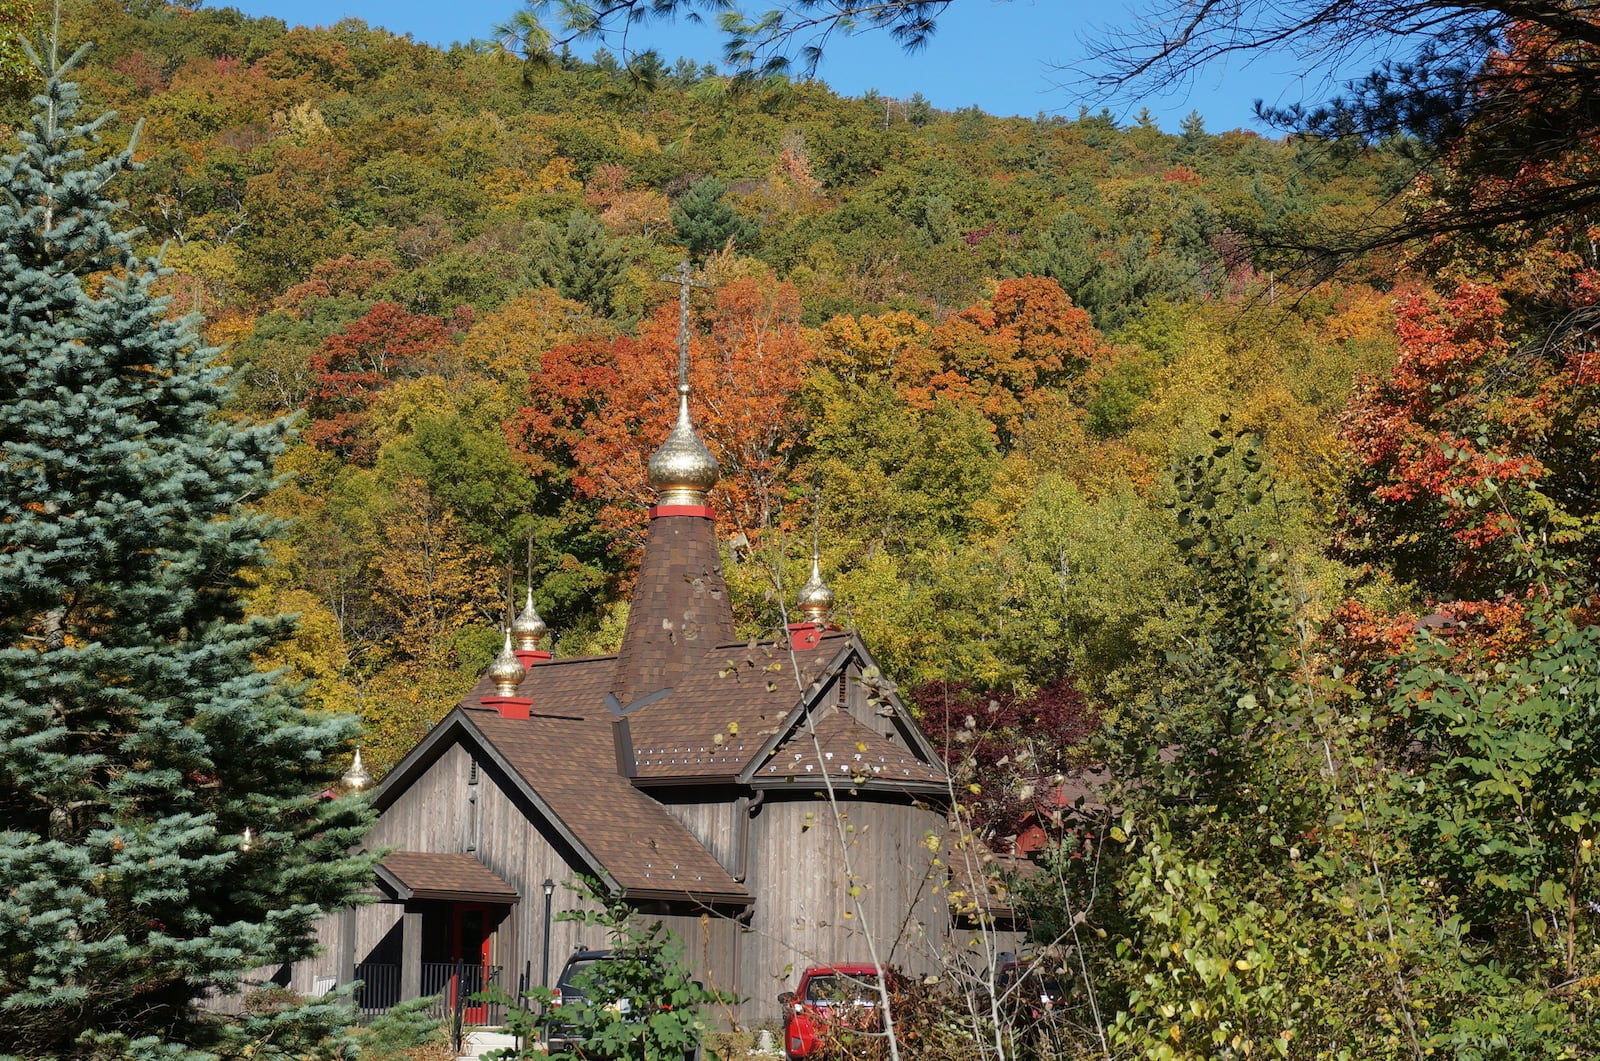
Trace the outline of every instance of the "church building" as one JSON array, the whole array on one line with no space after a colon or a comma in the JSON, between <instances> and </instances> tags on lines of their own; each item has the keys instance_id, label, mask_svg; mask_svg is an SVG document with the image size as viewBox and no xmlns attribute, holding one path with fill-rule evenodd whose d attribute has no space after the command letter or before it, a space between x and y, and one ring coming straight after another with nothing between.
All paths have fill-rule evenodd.
<instances>
[{"instance_id":1,"label":"church building","mask_svg":"<svg viewBox=\"0 0 1600 1061\"><path fill-rule=\"evenodd\" d=\"M688 384L680 381L677 423L649 462L649 480L657 495L624 638L617 654L555 660L539 647L547 629L529 600L507 634L505 649L470 693L385 777L372 796L379 817L368 848L387 850L373 882L380 901L325 919L322 956L293 970L292 988L308 992L359 979L364 1009L493 980L510 992L552 981L575 946L604 947L598 931L555 916L589 901L571 885L586 876L675 933L698 980L743 1001L720 1020L745 1026L779 1019L777 998L809 963L870 961L869 932L881 961L918 974L937 970L953 937L947 868L949 781L936 751L885 682L861 638L828 622L833 598L814 563L787 634L767 642L737 642L708 495L719 469L691 422Z\"/></svg>"}]
</instances>

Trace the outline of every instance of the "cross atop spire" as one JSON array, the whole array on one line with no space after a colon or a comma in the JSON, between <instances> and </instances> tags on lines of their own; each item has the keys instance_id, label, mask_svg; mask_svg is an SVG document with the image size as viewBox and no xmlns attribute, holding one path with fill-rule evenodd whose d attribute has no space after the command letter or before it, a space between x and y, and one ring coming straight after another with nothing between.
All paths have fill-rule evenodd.
<instances>
[{"instance_id":1,"label":"cross atop spire","mask_svg":"<svg viewBox=\"0 0 1600 1061\"><path fill-rule=\"evenodd\" d=\"M649 482L658 491L658 507L652 511L653 515L665 508L703 508L708 519L711 511L705 507L705 495L715 484L719 469L716 459L695 433L689 410L688 397L691 389L688 380L689 345L689 301L691 288L708 286L694 280L689 261L683 260L675 271L660 278L664 282L677 283L680 289L678 415L676 424L660 447L650 459L647 470Z\"/></svg>"},{"instance_id":2,"label":"cross atop spire","mask_svg":"<svg viewBox=\"0 0 1600 1061\"><path fill-rule=\"evenodd\" d=\"M680 291L680 314L678 338L679 357L678 380L680 392L686 392L688 387L690 291L695 287L705 288L710 286L693 278L693 271L688 259L682 259L675 270L658 278L661 282L678 284Z\"/></svg>"}]
</instances>

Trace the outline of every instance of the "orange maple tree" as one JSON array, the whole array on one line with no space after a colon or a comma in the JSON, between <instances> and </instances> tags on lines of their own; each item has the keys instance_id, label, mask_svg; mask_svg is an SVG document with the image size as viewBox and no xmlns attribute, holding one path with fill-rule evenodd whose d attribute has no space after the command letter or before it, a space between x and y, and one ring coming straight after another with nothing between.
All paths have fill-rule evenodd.
<instances>
[{"instance_id":1,"label":"orange maple tree","mask_svg":"<svg viewBox=\"0 0 1600 1061\"><path fill-rule=\"evenodd\" d=\"M978 408L994 425L1002 442L1013 437L1021 424L1054 400L1082 396L1076 387L1107 367L1113 354L1086 311L1075 306L1056 280L1029 276L1000 281L990 301L961 310L935 327L926 344L906 350L897 369L903 399L916 408L928 408L939 398Z\"/></svg>"},{"instance_id":2,"label":"orange maple tree","mask_svg":"<svg viewBox=\"0 0 1600 1061\"><path fill-rule=\"evenodd\" d=\"M1595 372L1586 350L1570 358L1546 358L1517 346L1506 324L1507 303L1497 287L1465 281L1443 296L1416 290L1401 297L1396 315L1400 355L1388 378L1361 382L1345 415L1341 433L1356 466L1343 518L1342 545L1352 555L1387 560L1401 579L1416 582L1436 600L1489 599L1503 589L1507 557L1541 529L1533 524L1547 508L1530 502L1535 494L1560 506L1593 506L1552 474L1551 461L1570 449L1561 444L1579 423L1593 421Z\"/></svg>"},{"instance_id":3,"label":"orange maple tree","mask_svg":"<svg viewBox=\"0 0 1600 1061\"><path fill-rule=\"evenodd\" d=\"M784 495L793 487L795 449L804 438L804 417L796 392L816 352L815 341L800 327L800 302L792 285L740 277L717 290L710 304L692 313L690 352L691 411L700 434L721 465L721 480L711 499L721 518L753 539L778 519ZM507 428L515 447L527 457L537 475L556 477L569 467L572 490L602 500L601 519L614 529L641 528L645 507L654 501L646 479L646 461L675 423L679 308L673 303L661 306L632 336L561 343L546 351L530 381L528 400Z\"/></svg>"}]
</instances>

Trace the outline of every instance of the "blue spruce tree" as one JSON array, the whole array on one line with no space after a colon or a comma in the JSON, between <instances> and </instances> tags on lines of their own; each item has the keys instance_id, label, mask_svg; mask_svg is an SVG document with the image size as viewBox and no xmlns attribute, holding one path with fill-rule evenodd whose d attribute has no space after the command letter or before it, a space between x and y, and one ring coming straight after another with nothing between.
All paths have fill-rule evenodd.
<instances>
[{"instance_id":1,"label":"blue spruce tree","mask_svg":"<svg viewBox=\"0 0 1600 1061\"><path fill-rule=\"evenodd\" d=\"M191 319L174 319L152 289L160 271L118 227L108 185L132 167L131 149L107 157L97 133L107 119L80 121L78 94L53 56L38 66L47 83L16 153L0 161L0 1056L193 1060L217 1056L306 1057L347 1011L332 1001L283 1006L235 1018L212 1017L194 1005L201 996L236 990L250 970L275 967L311 952L310 926L321 912L346 903L367 879L369 860L346 855L368 824L362 801L328 795L355 729L351 719L311 714L278 678L258 669L259 652L289 632L288 619L248 616L240 598L275 526L247 507L265 491L286 430L282 423L250 424L224 415L230 385Z\"/></svg>"}]
</instances>

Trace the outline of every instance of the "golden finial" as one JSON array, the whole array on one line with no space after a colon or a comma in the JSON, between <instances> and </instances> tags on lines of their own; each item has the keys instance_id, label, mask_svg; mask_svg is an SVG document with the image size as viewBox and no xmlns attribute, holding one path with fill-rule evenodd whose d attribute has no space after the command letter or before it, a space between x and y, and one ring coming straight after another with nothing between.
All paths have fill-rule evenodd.
<instances>
[{"instance_id":1,"label":"golden finial","mask_svg":"<svg viewBox=\"0 0 1600 1061\"><path fill-rule=\"evenodd\" d=\"M835 601L835 593L823 582L820 572L820 559L814 551L811 575L799 590L797 607L810 623L824 624Z\"/></svg>"},{"instance_id":2,"label":"golden finial","mask_svg":"<svg viewBox=\"0 0 1600 1061\"><path fill-rule=\"evenodd\" d=\"M548 631L548 626L536 610L534 603L531 582L528 587L525 606L512 622L511 633L517 651L526 652L537 651L539 643Z\"/></svg>"},{"instance_id":3,"label":"golden finial","mask_svg":"<svg viewBox=\"0 0 1600 1061\"><path fill-rule=\"evenodd\" d=\"M353 791L359 791L372 783L373 777L363 765L361 749L358 747L355 751L351 765L343 775L341 780L347 788Z\"/></svg>"},{"instance_id":4,"label":"golden finial","mask_svg":"<svg viewBox=\"0 0 1600 1061\"><path fill-rule=\"evenodd\" d=\"M704 505L707 494L716 483L720 469L715 457L697 436L690 418L688 403L689 385L679 384L679 408L677 422L666 439L648 461L649 484L658 491L658 504L663 506L680 505Z\"/></svg>"},{"instance_id":5,"label":"golden finial","mask_svg":"<svg viewBox=\"0 0 1600 1061\"><path fill-rule=\"evenodd\" d=\"M518 686L526 674L526 669L514 654L510 630L506 629L503 649L488 668L488 676L495 685L499 695L508 697L514 695Z\"/></svg>"}]
</instances>

